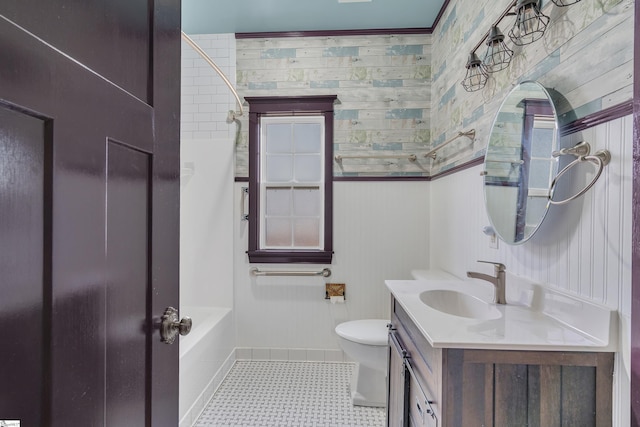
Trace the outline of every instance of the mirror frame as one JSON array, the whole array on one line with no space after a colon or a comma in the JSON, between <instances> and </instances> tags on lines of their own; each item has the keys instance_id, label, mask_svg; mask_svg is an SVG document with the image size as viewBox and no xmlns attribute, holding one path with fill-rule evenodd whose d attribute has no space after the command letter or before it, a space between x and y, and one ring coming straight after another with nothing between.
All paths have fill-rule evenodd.
<instances>
[{"instance_id":1,"label":"mirror frame","mask_svg":"<svg viewBox=\"0 0 640 427\"><path fill-rule=\"evenodd\" d=\"M549 184L558 171L558 159L552 157L553 150L557 150L560 142L559 123L555 102L550 93L544 86L535 81L522 81L511 90L503 100L494 118L485 153L483 179L483 191L485 207L488 218L495 233L504 243L511 245L520 245L531 239L540 228L549 211L550 203L547 199L542 213L537 218L537 222L534 227L527 232L526 227L526 206L529 195L529 184L530 162L522 158L522 149L520 154L522 163L520 165L521 171L520 175L525 177L527 188L527 192L522 191L522 182L519 178L517 199L514 208L515 229L513 238L508 238L499 231L505 227L496 227L498 219L493 217L487 192L487 187L500 187L497 185L487 184L491 176L488 172L491 168L488 163L496 162L495 158L491 160L490 155L491 142L497 134L500 114L504 112L506 105L517 106L514 102L513 97L515 92L522 90L522 86L534 84L546 98L548 102L548 107L546 101L544 108L552 107L550 114L544 114L553 117L553 124L555 145L552 141L549 157L550 163ZM521 147L527 143L524 138L528 139L529 148L531 148L531 132L525 132L526 129L534 130L533 115L525 115L526 107L523 111L520 142L512 145ZM542 102L530 102L533 109L538 110L542 107ZM525 207L524 213L519 211L521 206ZM522 218L520 227L518 218ZM504 163L504 159L496 161ZM547 196L549 188L545 188ZM531 124L527 128L527 122Z\"/></svg>"}]
</instances>

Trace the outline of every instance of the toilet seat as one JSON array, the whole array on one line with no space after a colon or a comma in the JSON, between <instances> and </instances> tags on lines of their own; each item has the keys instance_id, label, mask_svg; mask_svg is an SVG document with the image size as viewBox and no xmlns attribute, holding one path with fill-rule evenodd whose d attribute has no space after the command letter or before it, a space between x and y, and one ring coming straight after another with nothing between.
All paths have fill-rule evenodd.
<instances>
[{"instance_id":1,"label":"toilet seat","mask_svg":"<svg viewBox=\"0 0 640 427\"><path fill-rule=\"evenodd\" d=\"M377 346L385 346L388 344L387 325L390 321L382 319L365 319L363 320L358 320L345 322L340 324L335 328L335 332L341 337L347 340L361 344Z\"/></svg>"}]
</instances>

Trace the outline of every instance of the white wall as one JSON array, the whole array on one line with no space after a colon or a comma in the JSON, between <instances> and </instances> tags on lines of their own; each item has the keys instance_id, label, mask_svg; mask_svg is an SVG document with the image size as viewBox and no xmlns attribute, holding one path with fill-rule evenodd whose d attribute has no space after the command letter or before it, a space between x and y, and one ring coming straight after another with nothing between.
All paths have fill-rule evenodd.
<instances>
[{"instance_id":1,"label":"white wall","mask_svg":"<svg viewBox=\"0 0 640 427\"><path fill-rule=\"evenodd\" d=\"M213 69L188 44L182 42L181 163L181 257L180 273L182 306L208 306L233 307L233 250L232 217L234 213L233 196L233 184L235 169L235 124L226 123L227 111L236 108L235 99L229 89ZM216 35L193 35L193 39L216 63L231 81L235 81L235 37L231 34Z\"/></svg>"},{"instance_id":2,"label":"white wall","mask_svg":"<svg viewBox=\"0 0 640 427\"><path fill-rule=\"evenodd\" d=\"M329 266L333 273L329 279L317 278L250 277L249 270L253 265L263 269L321 269L325 266L255 265L249 264L245 253L247 246L247 223L239 221L239 215L234 215L235 257L235 309L239 347L258 349L245 357L326 360L342 360L339 353L334 328L338 323L348 320L368 318L389 318L390 295L384 284L385 279L408 279L411 269L428 267L429 182L369 182L334 182L334 262ZM346 303L333 305L324 299L324 282L346 283ZM240 206L240 184L236 184L236 207Z\"/></svg>"},{"instance_id":3,"label":"white wall","mask_svg":"<svg viewBox=\"0 0 640 427\"><path fill-rule=\"evenodd\" d=\"M222 139L181 139L181 182L180 291L181 306L202 306L233 307L233 235L231 225L233 221L233 172L234 168L233 143L232 138Z\"/></svg>"},{"instance_id":4,"label":"white wall","mask_svg":"<svg viewBox=\"0 0 640 427\"><path fill-rule=\"evenodd\" d=\"M628 116L567 137L573 143L585 140L591 143L593 151L604 148L609 149L613 157L597 183L585 196L564 207L556 207L546 219L537 235L521 246L508 246L501 241L497 250L489 248L489 238L482 233L482 227L489 224L483 203L481 165L431 182L431 267L443 269L463 278L468 270L491 272L492 267L476 263L476 259L503 262L510 273L593 300L619 310L620 316L620 350L617 354L614 390L614 426L629 426L630 331L631 272L632 158L632 118Z\"/></svg>"}]
</instances>

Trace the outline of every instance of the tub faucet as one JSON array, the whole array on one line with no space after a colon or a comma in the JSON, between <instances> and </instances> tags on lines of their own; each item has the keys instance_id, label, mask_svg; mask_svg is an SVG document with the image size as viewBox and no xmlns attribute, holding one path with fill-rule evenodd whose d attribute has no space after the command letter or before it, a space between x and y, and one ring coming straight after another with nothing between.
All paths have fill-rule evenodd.
<instances>
[{"instance_id":1,"label":"tub faucet","mask_svg":"<svg viewBox=\"0 0 640 427\"><path fill-rule=\"evenodd\" d=\"M495 295L494 302L498 304L506 304L506 287L505 264L486 261L477 261L494 265L495 276L492 276L476 272L467 272L467 277L485 280L493 284L495 288Z\"/></svg>"}]
</instances>

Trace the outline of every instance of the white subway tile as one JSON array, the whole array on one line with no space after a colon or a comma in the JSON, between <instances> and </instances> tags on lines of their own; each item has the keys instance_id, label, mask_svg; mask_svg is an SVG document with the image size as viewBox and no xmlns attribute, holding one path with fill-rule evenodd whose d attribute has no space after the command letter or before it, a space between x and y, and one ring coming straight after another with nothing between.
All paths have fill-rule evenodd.
<instances>
[{"instance_id":1,"label":"white subway tile","mask_svg":"<svg viewBox=\"0 0 640 427\"><path fill-rule=\"evenodd\" d=\"M196 112L194 115L195 120L193 121L200 122L212 121L212 117L211 113L206 113Z\"/></svg>"},{"instance_id":2,"label":"white subway tile","mask_svg":"<svg viewBox=\"0 0 640 427\"><path fill-rule=\"evenodd\" d=\"M236 359L239 360L251 360L252 353L250 348L236 348L235 352L236 354Z\"/></svg>"},{"instance_id":3,"label":"white subway tile","mask_svg":"<svg viewBox=\"0 0 640 427\"><path fill-rule=\"evenodd\" d=\"M270 349L270 360L281 361L285 361L289 359L288 349L277 348L274 348Z\"/></svg>"},{"instance_id":4,"label":"white subway tile","mask_svg":"<svg viewBox=\"0 0 640 427\"><path fill-rule=\"evenodd\" d=\"M321 362L325 361L325 350L315 349L308 349L307 352L307 360L310 361Z\"/></svg>"},{"instance_id":5,"label":"white subway tile","mask_svg":"<svg viewBox=\"0 0 640 427\"><path fill-rule=\"evenodd\" d=\"M206 76L201 76L193 77L193 85L202 86L209 85L213 84L213 75L210 75Z\"/></svg>"},{"instance_id":6,"label":"white subway tile","mask_svg":"<svg viewBox=\"0 0 640 427\"><path fill-rule=\"evenodd\" d=\"M344 362L344 355L342 351L340 350L325 350L325 361L330 362Z\"/></svg>"},{"instance_id":7,"label":"white subway tile","mask_svg":"<svg viewBox=\"0 0 640 427\"><path fill-rule=\"evenodd\" d=\"M191 86L183 85L185 86L181 86L181 94L184 95L194 95L199 93L198 91L198 87L196 86Z\"/></svg>"},{"instance_id":8,"label":"white subway tile","mask_svg":"<svg viewBox=\"0 0 640 427\"><path fill-rule=\"evenodd\" d=\"M211 121L207 122L200 122L196 124L197 126L197 130L202 131L214 131L218 130L217 127L217 121Z\"/></svg>"},{"instance_id":9,"label":"white subway tile","mask_svg":"<svg viewBox=\"0 0 640 427\"><path fill-rule=\"evenodd\" d=\"M305 349L289 349L289 360L292 361L306 361L307 359L307 353Z\"/></svg>"},{"instance_id":10,"label":"white subway tile","mask_svg":"<svg viewBox=\"0 0 640 427\"><path fill-rule=\"evenodd\" d=\"M213 137L211 132L205 131L194 131L192 134L194 139L212 139Z\"/></svg>"},{"instance_id":11,"label":"white subway tile","mask_svg":"<svg viewBox=\"0 0 640 427\"><path fill-rule=\"evenodd\" d=\"M267 348L253 348L252 351L252 360L269 360L270 358L270 350Z\"/></svg>"}]
</instances>

